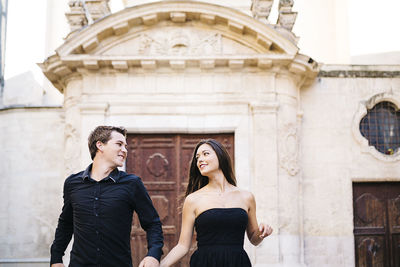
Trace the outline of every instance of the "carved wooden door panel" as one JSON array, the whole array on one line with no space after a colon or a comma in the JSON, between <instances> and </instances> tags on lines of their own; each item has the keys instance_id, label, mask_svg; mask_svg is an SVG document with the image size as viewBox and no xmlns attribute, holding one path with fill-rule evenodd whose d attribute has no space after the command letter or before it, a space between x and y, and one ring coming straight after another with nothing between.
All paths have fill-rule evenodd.
<instances>
[{"instance_id":1,"label":"carved wooden door panel","mask_svg":"<svg viewBox=\"0 0 400 267\"><path fill-rule=\"evenodd\" d=\"M389 267L400 266L400 183L355 183L353 186L354 227L355 242L356 262L356 267Z\"/></svg>"},{"instance_id":2,"label":"carved wooden door panel","mask_svg":"<svg viewBox=\"0 0 400 267\"><path fill-rule=\"evenodd\" d=\"M128 173L133 173L141 177L158 212L163 225L164 241L164 256L177 244L179 237L181 221L181 215L178 210L179 205L178 198L184 194L186 188L189 165L195 145L203 138L213 138L224 144L233 159L233 143L234 141L233 134L211 134L205 135L171 134L133 134L128 136L128 155L126 167ZM137 266L146 254L147 248L147 244L145 232L141 229L137 216L134 215L131 234L131 245L133 266ZM174 267L188 267L190 256L195 249L194 244L189 254L181 262L174 265Z\"/></svg>"}]
</instances>

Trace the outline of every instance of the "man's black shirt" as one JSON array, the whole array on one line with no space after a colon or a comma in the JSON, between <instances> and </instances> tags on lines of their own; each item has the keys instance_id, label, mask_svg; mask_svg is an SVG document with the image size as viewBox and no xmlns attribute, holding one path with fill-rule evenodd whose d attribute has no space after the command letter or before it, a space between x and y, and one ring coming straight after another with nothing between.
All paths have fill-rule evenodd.
<instances>
[{"instance_id":1,"label":"man's black shirt","mask_svg":"<svg viewBox=\"0 0 400 267\"><path fill-rule=\"evenodd\" d=\"M147 256L152 256L159 260L162 254L163 239L160 219L140 178L115 169L109 176L98 182L90 178L91 164L85 171L72 175L65 180L64 187L64 205L61 213L55 235L55 239L51 247L51 263L61 263L64 252L73 234L74 242L70 258L70 267L87 266L126 267L132 266L130 243L130 236L133 211L137 212L141 226L147 232L148 252Z\"/></svg>"}]
</instances>

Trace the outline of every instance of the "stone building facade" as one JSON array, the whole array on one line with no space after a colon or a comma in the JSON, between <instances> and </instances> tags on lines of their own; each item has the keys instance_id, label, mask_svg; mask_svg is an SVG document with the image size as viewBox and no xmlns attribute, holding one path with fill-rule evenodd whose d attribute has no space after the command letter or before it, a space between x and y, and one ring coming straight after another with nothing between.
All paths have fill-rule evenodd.
<instances>
[{"instance_id":1,"label":"stone building facade","mask_svg":"<svg viewBox=\"0 0 400 267\"><path fill-rule=\"evenodd\" d=\"M378 103L390 103L395 106L397 120L387 125L399 125L400 89L400 65L382 66L322 65L318 60L299 53L296 36L291 31L297 15L292 11L293 1L280 1L278 22L274 24L267 22L273 0L254 0L250 9L252 16L228 7L195 1L164 1L128 7L112 15L105 0L86 0L84 6L82 1L70 1L70 11L66 14L72 31L63 44L40 65L47 78L64 96L63 108L12 108L1 110L2 143L6 153L2 157L2 214L7 214L1 220L0 266L45 266L61 205L61 190L64 177L85 167L90 161L86 140L90 131L98 125L124 125L131 136L202 135L227 134L233 136L234 164L239 186L253 192L256 198L258 219L271 224L276 231L258 247L245 245L254 266L362 266L363 261L396 263L400 239L396 238L400 224L400 189L395 198L387 200L393 206L388 223L381 227L375 216L369 207L385 207L382 200L368 190L353 200L354 190L360 184L373 182L399 189L400 173L398 143L394 142L393 151L389 153L378 151L360 130L360 123ZM368 228L384 228L386 232L371 239L356 235L359 216ZM151 194L156 207L167 206L165 220L174 212L168 205L176 200L160 195L162 190ZM368 247L375 245L383 248L368 259ZM385 247L386 236L390 236L393 248ZM158 156L168 162L168 158L159 151ZM172 248L168 242L164 252ZM398 137L400 128L393 128Z\"/></svg>"}]
</instances>

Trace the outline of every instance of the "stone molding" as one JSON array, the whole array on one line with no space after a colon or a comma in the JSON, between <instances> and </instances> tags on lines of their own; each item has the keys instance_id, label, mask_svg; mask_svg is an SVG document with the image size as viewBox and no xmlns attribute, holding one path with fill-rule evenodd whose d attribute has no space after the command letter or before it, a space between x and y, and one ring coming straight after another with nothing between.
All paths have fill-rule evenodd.
<instances>
[{"instance_id":1,"label":"stone molding","mask_svg":"<svg viewBox=\"0 0 400 267\"><path fill-rule=\"evenodd\" d=\"M394 93L390 91L377 94L365 101L361 101L357 110L353 117L352 126L352 132L355 139L360 145L361 152L370 154L381 161L390 162L400 161L400 151L398 151L393 155L386 155L378 151L374 146L370 146L367 139L361 135L359 126L362 119L366 114L367 116L368 109L372 109L375 105L381 102L386 101L394 103L400 109L400 94Z\"/></svg>"},{"instance_id":2,"label":"stone molding","mask_svg":"<svg viewBox=\"0 0 400 267\"><path fill-rule=\"evenodd\" d=\"M250 109L253 114L276 114L279 108L279 103L277 102L253 102L249 104Z\"/></svg>"},{"instance_id":3,"label":"stone molding","mask_svg":"<svg viewBox=\"0 0 400 267\"><path fill-rule=\"evenodd\" d=\"M320 70L317 77L336 78L400 78L400 66L396 65L321 65Z\"/></svg>"},{"instance_id":4,"label":"stone molding","mask_svg":"<svg viewBox=\"0 0 400 267\"><path fill-rule=\"evenodd\" d=\"M71 37L60 47L56 50L58 55L64 55L72 53L85 53L92 52L93 47L86 45L91 43L100 42L107 38L118 34L121 28L127 27L129 29L136 27L155 26L162 22L168 21L179 24L199 22L205 25L214 26L226 32L236 32L253 38L256 42L264 39L266 51L271 50L288 54L295 54L299 51L296 45L277 33L275 29L241 12L231 8L212 4L192 1L164 1L159 2L130 7L113 14L102 19L81 30L78 34ZM90 49L82 49L83 46Z\"/></svg>"},{"instance_id":5,"label":"stone molding","mask_svg":"<svg viewBox=\"0 0 400 267\"><path fill-rule=\"evenodd\" d=\"M197 68L207 70L217 68L228 68L233 71L248 68L257 68L261 71L270 70L274 67L278 67L278 72L282 67L296 75L300 75L306 78L312 79L317 75L318 71L317 64L310 64L302 59L302 55L293 56L285 55L268 55L258 54L256 55L218 55L206 57L204 56L156 56L152 57L146 56L118 56L96 55L70 55L62 57L55 55L48 59L43 63L39 64L45 75L53 84L58 89L63 92L67 82L71 78L81 75L81 70L84 69L95 71L105 68L116 71L125 72L132 68L141 68L145 70L155 70L161 67L171 68L173 70L183 70L187 68Z\"/></svg>"}]
</instances>

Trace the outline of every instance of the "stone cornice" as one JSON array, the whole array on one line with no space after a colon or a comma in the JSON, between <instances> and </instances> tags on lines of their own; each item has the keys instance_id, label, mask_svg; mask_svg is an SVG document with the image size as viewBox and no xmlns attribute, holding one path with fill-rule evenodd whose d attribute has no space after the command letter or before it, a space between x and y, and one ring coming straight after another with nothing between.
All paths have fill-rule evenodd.
<instances>
[{"instance_id":1,"label":"stone cornice","mask_svg":"<svg viewBox=\"0 0 400 267\"><path fill-rule=\"evenodd\" d=\"M159 56L155 57L143 56L117 56L95 55L82 55L52 56L43 63L39 64L45 75L53 84L58 89L62 92L66 81L72 77L81 75L82 70L96 71L102 69L112 69L119 72L126 72L130 69L135 68L140 68L151 71L160 68L169 68L176 71L182 71L188 68L199 68L203 70L209 70L217 68L229 68L233 71L242 70L249 67L257 68L261 71L266 70L270 70L275 66L287 68L287 70L296 75L301 75L308 78L314 78L318 72L318 65L314 62L309 64L310 58L302 55L290 56L291 55L278 54L264 55L261 54L257 55L219 55L206 57L186 56Z\"/></svg>"},{"instance_id":2,"label":"stone cornice","mask_svg":"<svg viewBox=\"0 0 400 267\"><path fill-rule=\"evenodd\" d=\"M318 77L337 78L400 78L400 65L322 65L318 74Z\"/></svg>"}]
</instances>

